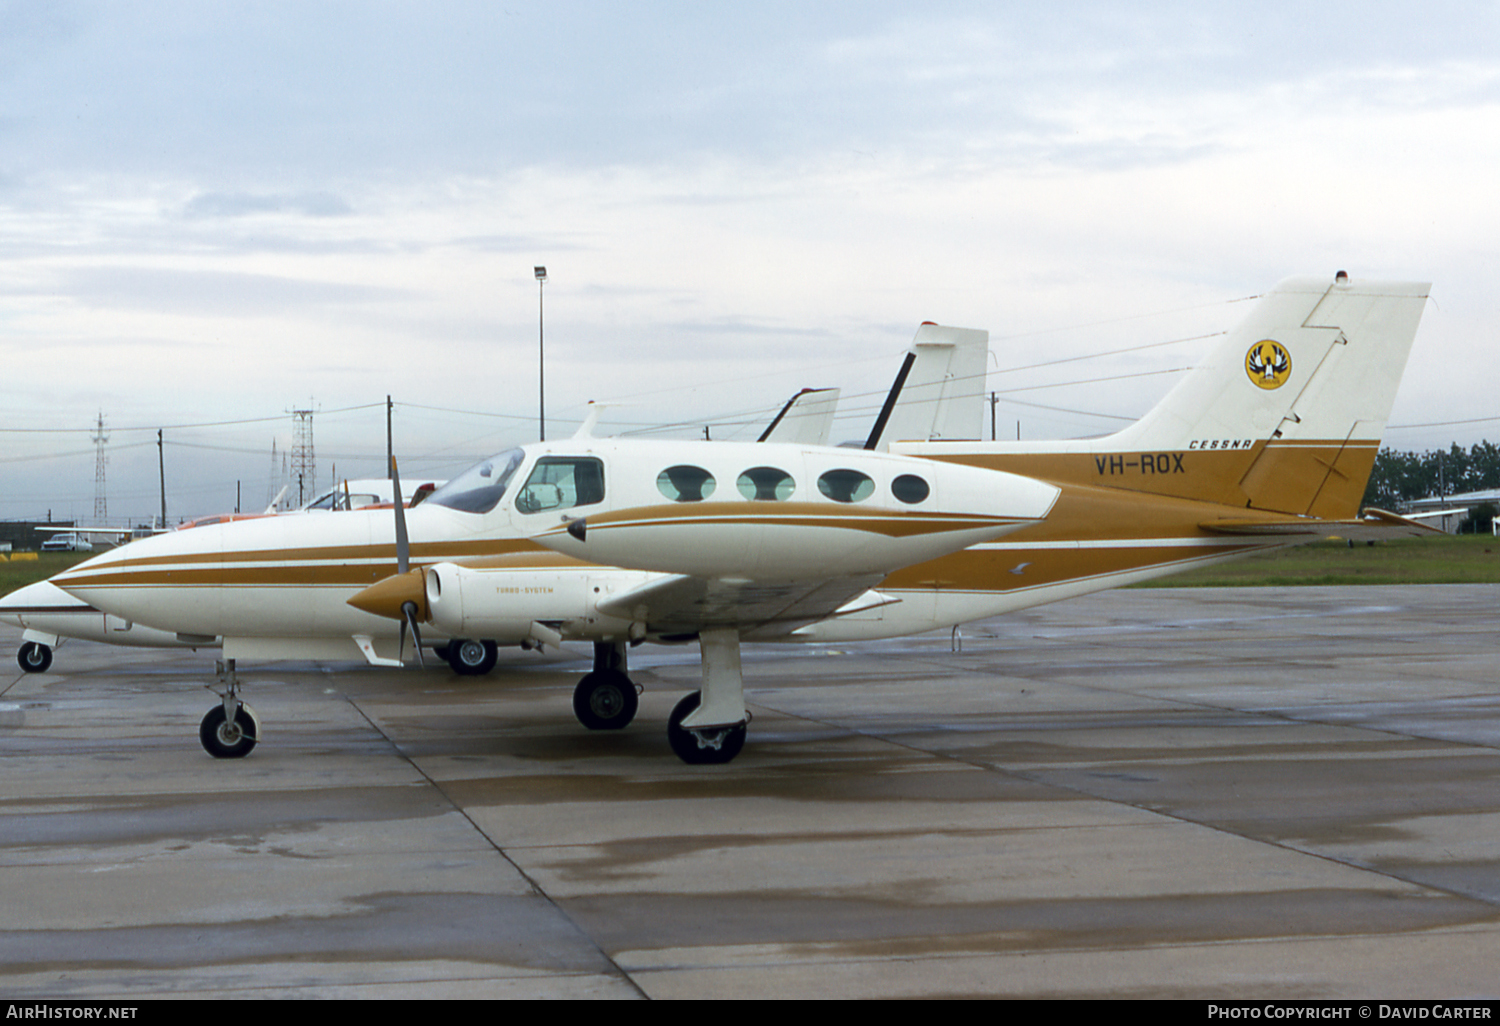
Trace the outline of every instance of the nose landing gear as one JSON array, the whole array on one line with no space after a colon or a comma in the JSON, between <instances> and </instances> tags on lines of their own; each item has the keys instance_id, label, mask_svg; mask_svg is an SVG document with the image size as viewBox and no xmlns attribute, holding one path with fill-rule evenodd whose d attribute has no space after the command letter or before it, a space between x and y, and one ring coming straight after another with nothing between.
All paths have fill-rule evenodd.
<instances>
[{"instance_id":1,"label":"nose landing gear","mask_svg":"<svg viewBox=\"0 0 1500 1026\"><path fill-rule=\"evenodd\" d=\"M253 750L261 736L260 722L253 709L238 699L239 684L235 671L235 664L233 659L217 661L217 680L221 702L209 710L201 722L199 731L200 741L207 752L216 758L243 758Z\"/></svg>"}]
</instances>

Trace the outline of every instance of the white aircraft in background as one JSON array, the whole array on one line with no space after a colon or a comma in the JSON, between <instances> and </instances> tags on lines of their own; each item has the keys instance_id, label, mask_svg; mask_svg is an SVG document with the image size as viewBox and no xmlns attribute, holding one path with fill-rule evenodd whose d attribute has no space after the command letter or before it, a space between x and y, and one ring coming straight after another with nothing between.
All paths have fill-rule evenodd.
<instances>
[{"instance_id":1,"label":"white aircraft in background","mask_svg":"<svg viewBox=\"0 0 1500 1026\"><path fill-rule=\"evenodd\" d=\"M92 559L53 579L60 587L110 613L165 630L223 636L222 702L207 714L199 735L216 756L243 756L261 736L256 718L238 698L237 659L364 657L375 665L400 662L406 632L426 624L493 660L493 644L593 640L596 668L575 689L575 711L587 727L606 728L628 724L637 704L624 661L630 643L699 640L704 687L678 704L667 726L672 747L687 762L728 762L744 745L746 716L738 651L741 640L816 641L889 637L930 630L1332 534L1363 538L1428 531L1408 519L1357 508L1426 298L1427 284L1351 281L1342 273L1334 280L1293 279L1279 284L1148 416L1113 437L1076 442L1026 443L899 439L883 454L878 428L863 451L807 445L621 441L581 438L523 447L483 461L406 516L411 542L402 538L401 517L358 512L339 518L273 518L149 539Z\"/></svg>"},{"instance_id":2,"label":"white aircraft in background","mask_svg":"<svg viewBox=\"0 0 1500 1026\"><path fill-rule=\"evenodd\" d=\"M17 664L28 673L44 672L52 666L54 650L67 640L81 640L128 647L159 648L217 648L218 636L203 636L160 630L106 613L69 594L48 580L21 587L0 599L0 621L23 628L22 643L17 652ZM344 511L393 503L392 481L384 479L345 480L302 506L302 511ZM284 486L263 512L207 515L169 528L112 529L108 528L62 528L58 530L81 535L128 536L133 532L137 538L234 521L277 515L276 507L287 490ZM413 495L412 504L420 503L440 482L425 483Z\"/></svg>"}]
</instances>

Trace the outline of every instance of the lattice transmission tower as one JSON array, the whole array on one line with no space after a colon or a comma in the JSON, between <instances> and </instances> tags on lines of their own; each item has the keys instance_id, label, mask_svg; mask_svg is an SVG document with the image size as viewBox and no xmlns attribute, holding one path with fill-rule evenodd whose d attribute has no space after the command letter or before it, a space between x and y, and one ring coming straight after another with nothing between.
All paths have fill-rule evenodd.
<instances>
[{"instance_id":1,"label":"lattice transmission tower","mask_svg":"<svg viewBox=\"0 0 1500 1026\"><path fill-rule=\"evenodd\" d=\"M100 410L91 440L96 444L96 461L94 519L96 526L104 526L107 521L106 476L107 457L105 447L109 437L105 430L104 416Z\"/></svg>"},{"instance_id":2,"label":"lattice transmission tower","mask_svg":"<svg viewBox=\"0 0 1500 1026\"><path fill-rule=\"evenodd\" d=\"M297 506L301 506L316 494L316 463L313 439L313 416L315 411L311 408L290 411L294 417L294 441L291 456L291 479L298 493Z\"/></svg>"}]
</instances>

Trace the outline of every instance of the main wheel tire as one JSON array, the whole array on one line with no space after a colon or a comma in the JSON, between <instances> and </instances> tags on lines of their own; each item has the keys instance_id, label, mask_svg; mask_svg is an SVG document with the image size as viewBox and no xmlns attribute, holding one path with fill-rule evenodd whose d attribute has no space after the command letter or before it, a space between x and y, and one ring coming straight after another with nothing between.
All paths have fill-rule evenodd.
<instances>
[{"instance_id":1,"label":"main wheel tire","mask_svg":"<svg viewBox=\"0 0 1500 1026\"><path fill-rule=\"evenodd\" d=\"M200 724L200 740L204 748L210 755L221 759L242 758L250 753L258 742L258 723L253 714L242 704L238 707L233 723L229 722L221 703L210 708Z\"/></svg>"},{"instance_id":2,"label":"main wheel tire","mask_svg":"<svg viewBox=\"0 0 1500 1026\"><path fill-rule=\"evenodd\" d=\"M455 673L465 676L481 676L490 672L496 664L499 646L493 641L479 641L467 639L456 639L448 643L447 659Z\"/></svg>"},{"instance_id":3,"label":"main wheel tire","mask_svg":"<svg viewBox=\"0 0 1500 1026\"><path fill-rule=\"evenodd\" d=\"M575 714L582 725L591 730L616 730L625 727L632 721L638 710L638 695L634 685L625 674L615 670L600 670L585 675L574 690L573 705Z\"/></svg>"},{"instance_id":4,"label":"main wheel tire","mask_svg":"<svg viewBox=\"0 0 1500 1026\"><path fill-rule=\"evenodd\" d=\"M694 692L680 701L669 717L668 738L673 751L684 762L691 765L724 764L734 759L743 748L747 735L747 724L743 722L729 727L692 731L681 726L683 720L700 706L702 692Z\"/></svg>"},{"instance_id":5,"label":"main wheel tire","mask_svg":"<svg viewBox=\"0 0 1500 1026\"><path fill-rule=\"evenodd\" d=\"M35 642L25 642L20 647L17 654L17 660L21 669L28 673L37 673L44 672L50 667L53 658L51 647Z\"/></svg>"}]
</instances>

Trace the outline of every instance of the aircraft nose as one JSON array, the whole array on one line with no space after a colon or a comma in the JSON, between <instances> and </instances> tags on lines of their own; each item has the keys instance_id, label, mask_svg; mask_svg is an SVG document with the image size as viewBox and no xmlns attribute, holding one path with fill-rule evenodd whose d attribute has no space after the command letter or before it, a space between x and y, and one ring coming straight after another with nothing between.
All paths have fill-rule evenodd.
<instances>
[{"instance_id":1,"label":"aircraft nose","mask_svg":"<svg viewBox=\"0 0 1500 1026\"><path fill-rule=\"evenodd\" d=\"M403 607L408 602L416 604L418 619L424 622L430 617L425 592L423 568L415 568L404 574L393 575L366 588L347 600L349 605L372 614L396 620L404 620Z\"/></svg>"}]
</instances>

